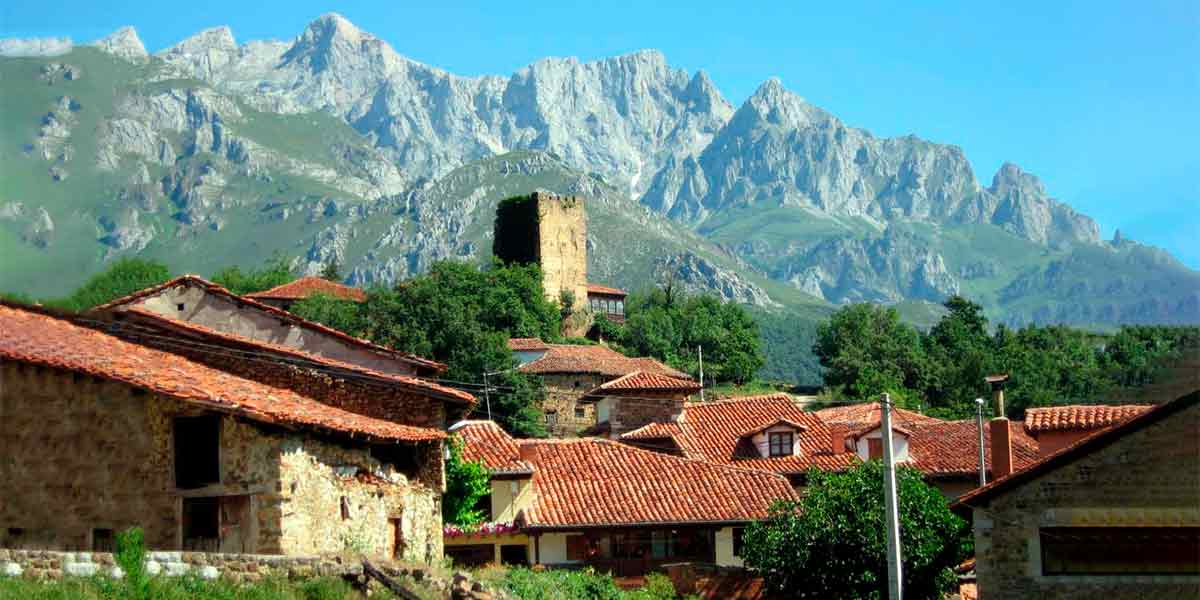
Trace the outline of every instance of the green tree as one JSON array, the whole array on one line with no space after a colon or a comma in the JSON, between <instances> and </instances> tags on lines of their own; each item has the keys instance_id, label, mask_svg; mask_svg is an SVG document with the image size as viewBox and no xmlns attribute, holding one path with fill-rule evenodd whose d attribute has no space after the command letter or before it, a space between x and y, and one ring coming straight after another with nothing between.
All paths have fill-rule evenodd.
<instances>
[{"instance_id":1,"label":"green tree","mask_svg":"<svg viewBox=\"0 0 1200 600\"><path fill-rule=\"evenodd\" d=\"M937 415L949 418L963 418L973 414L971 400L988 395L988 389L982 378L996 370L995 351L988 330L988 321L980 305L959 296L953 296L942 305L948 310L924 337L923 349L925 354L924 371L920 378L924 387L924 397Z\"/></svg>"},{"instance_id":2,"label":"green tree","mask_svg":"<svg viewBox=\"0 0 1200 600\"><path fill-rule=\"evenodd\" d=\"M808 475L809 486L801 502L780 502L771 508L769 517L748 527L743 543L746 563L763 574L769 588L790 597L843 599L886 598L887 577L883 490L883 465L878 461L867 462L840 474L812 469ZM905 598L939 600L955 583L953 568L970 554L972 545L968 524L951 512L941 492L925 483L919 471L904 466L896 469Z\"/></svg>"},{"instance_id":3,"label":"green tree","mask_svg":"<svg viewBox=\"0 0 1200 600\"><path fill-rule=\"evenodd\" d=\"M294 281L296 277L284 256L276 254L262 266L245 272L237 265L224 268L213 275L211 280L236 294L241 295L267 290Z\"/></svg>"},{"instance_id":4,"label":"green tree","mask_svg":"<svg viewBox=\"0 0 1200 600\"><path fill-rule=\"evenodd\" d=\"M443 497L443 521L448 524L457 525L461 527L471 527L486 521L487 513L479 507L480 500L488 496L491 492L489 475L483 464L477 461L465 461L462 455L463 442L457 435L453 435L447 440L448 456L445 463L446 481L446 491Z\"/></svg>"},{"instance_id":5,"label":"green tree","mask_svg":"<svg viewBox=\"0 0 1200 600\"><path fill-rule=\"evenodd\" d=\"M539 409L541 398L540 382L515 371L516 361L506 342L511 337L537 337L554 342L559 336L559 309L543 296L540 271L536 265L495 264L487 271L470 264L447 261L433 264L428 274L400 282L393 289L369 289L365 303L357 304L317 297L294 304L291 312L393 348L445 362L449 367L444 379L482 386L485 372L495 391L482 398L476 414L486 414L489 402L493 418L507 430L517 436L541 436L546 434Z\"/></svg>"},{"instance_id":6,"label":"green tree","mask_svg":"<svg viewBox=\"0 0 1200 600\"><path fill-rule=\"evenodd\" d=\"M324 265L320 277L328 281L340 282L342 279L338 262L336 258L332 258Z\"/></svg>"},{"instance_id":7,"label":"green tree","mask_svg":"<svg viewBox=\"0 0 1200 600\"><path fill-rule=\"evenodd\" d=\"M74 311L82 311L108 302L142 289L163 283L170 279L170 272L166 266L158 262L134 258L123 258L114 262L104 271L92 277L68 297L49 301L50 305Z\"/></svg>"},{"instance_id":8,"label":"green tree","mask_svg":"<svg viewBox=\"0 0 1200 600\"><path fill-rule=\"evenodd\" d=\"M752 380L765 363L758 324L743 307L731 302L723 302L713 296L682 296L669 287L631 296L626 303L626 322L622 327L604 319L599 322L599 330L602 336L614 342L619 349L630 355L655 357L680 370L694 374L699 372L700 348L703 348L704 373L707 381L742 383Z\"/></svg>"},{"instance_id":9,"label":"green tree","mask_svg":"<svg viewBox=\"0 0 1200 600\"><path fill-rule=\"evenodd\" d=\"M911 402L922 387L926 362L920 334L915 328L900 321L899 313L895 309L871 304L853 304L835 311L827 322L818 326L816 340L812 348L825 370L824 380L827 386L835 386L850 399L873 400L880 393L889 392L903 403Z\"/></svg>"}]
</instances>

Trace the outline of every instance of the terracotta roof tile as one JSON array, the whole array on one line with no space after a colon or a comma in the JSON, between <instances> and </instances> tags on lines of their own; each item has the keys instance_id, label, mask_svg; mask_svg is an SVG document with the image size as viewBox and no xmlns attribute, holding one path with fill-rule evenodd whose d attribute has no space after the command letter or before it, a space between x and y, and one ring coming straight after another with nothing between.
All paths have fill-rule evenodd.
<instances>
[{"instance_id":1,"label":"terracotta roof tile","mask_svg":"<svg viewBox=\"0 0 1200 600\"><path fill-rule=\"evenodd\" d=\"M128 305L176 286L187 285L200 287L209 292L265 312L303 328L340 339L356 346L375 352L396 358L414 365L442 373L448 368L445 364L379 345L367 340L355 337L328 326L301 318L288 312L245 296L239 296L219 285L195 275L188 274L177 277L161 284L144 289L95 307L89 310L102 312Z\"/></svg>"},{"instance_id":2,"label":"terracotta roof tile","mask_svg":"<svg viewBox=\"0 0 1200 600\"><path fill-rule=\"evenodd\" d=\"M603 345L585 345L549 344L547 351L543 356L520 367L521 372L533 374L577 373L588 373L616 377L622 376L639 370L690 379L688 375L672 368L652 358L630 358Z\"/></svg>"},{"instance_id":3,"label":"terracotta roof tile","mask_svg":"<svg viewBox=\"0 0 1200 600\"><path fill-rule=\"evenodd\" d=\"M463 420L451 426L450 431L461 436L463 443L463 459L470 462L481 462L485 468L494 474L509 473L531 473L533 469L531 464L520 459L520 450L515 440L496 423L489 420Z\"/></svg>"},{"instance_id":4,"label":"terracotta roof tile","mask_svg":"<svg viewBox=\"0 0 1200 600\"><path fill-rule=\"evenodd\" d=\"M978 435L977 422L973 420L956 421L905 423L910 433L908 440L910 460L906 464L914 467L926 475L936 477L968 476L978 478ZM1039 459L1039 444L1022 430L1021 422L1010 422L1010 427L1014 469L1024 469ZM984 426L985 465L991 465L990 427Z\"/></svg>"},{"instance_id":5,"label":"terracotta roof tile","mask_svg":"<svg viewBox=\"0 0 1200 600\"><path fill-rule=\"evenodd\" d=\"M600 385L588 393L589 396L618 395L625 392L670 391L677 391L693 393L700 391L700 384L690 379L683 379L663 374L639 370L606 382Z\"/></svg>"},{"instance_id":6,"label":"terracotta roof tile","mask_svg":"<svg viewBox=\"0 0 1200 600\"><path fill-rule=\"evenodd\" d=\"M509 349L515 351L533 351L548 350L549 346L539 338L509 338L508 343Z\"/></svg>"},{"instance_id":7,"label":"terracotta roof tile","mask_svg":"<svg viewBox=\"0 0 1200 600\"><path fill-rule=\"evenodd\" d=\"M337 431L385 441L421 441L442 439L446 435L439 430L404 425L367 417L335 408L288 390L241 378L188 360L177 355L131 343L101 332L74 324L65 319L22 308L0 305L0 357L9 360L78 372L121 382L214 410L238 415L261 422Z\"/></svg>"},{"instance_id":8,"label":"terracotta roof tile","mask_svg":"<svg viewBox=\"0 0 1200 600\"><path fill-rule=\"evenodd\" d=\"M208 338L214 338L246 346L251 346L268 350L272 353L283 355L322 366L368 376L441 398L472 405L476 403L476 398L468 392L444 386L413 376L384 373L357 365L305 352L292 347L276 344L210 328L202 325L169 317L136 306L121 312L135 316L140 320L153 321L156 325L196 334Z\"/></svg>"},{"instance_id":9,"label":"terracotta roof tile","mask_svg":"<svg viewBox=\"0 0 1200 600\"><path fill-rule=\"evenodd\" d=\"M853 452L832 453L830 430L814 413L805 412L785 394L771 394L704 403L687 404L677 422L670 424L653 424L621 435L621 441L671 438L687 457L701 459L720 464L727 464L782 473L800 473L813 466L830 469L840 469L852 465L857 459ZM800 451L798 455L779 457L758 457L748 454L743 440L747 433L777 423L782 419L806 428L798 437Z\"/></svg>"},{"instance_id":10,"label":"terracotta roof tile","mask_svg":"<svg viewBox=\"0 0 1200 600\"><path fill-rule=\"evenodd\" d=\"M871 402L827 408L815 411L815 414L828 424L835 425L844 425L852 429L857 429L880 424L880 402ZM941 422L941 420L904 409L896 408L893 412L894 418L898 421L905 423L924 422Z\"/></svg>"},{"instance_id":11,"label":"terracotta roof tile","mask_svg":"<svg viewBox=\"0 0 1200 600\"><path fill-rule=\"evenodd\" d=\"M609 287L597 284L587 283L587 291L589 294L623 296L627 296L627 292L617 288Z\"/></svg>"},{"instance_id":12,"label":"terracotta roof tile","mask_svg":"<svg viewBox=\"0 0 1200 600\"><path fill-rule=\"evenodd\" d=\"M366 292L362 289L327 280L320 277L309 276L299 278L293 281L264 291L248 294L244 297L260 299L299 300L307 298L315 294L321 294L344 300L356 302L364 302L367 297Z\"/></svg>"},{"instance_id":13,"label":"terracotta roof tile","mask_svg":"<svg viewBox=\"0 0 1200 600\"><path fill-rule=\"evenodd\" d=\"M1149 405L1071 405L1027 408L1025 414L1025 431L1035 435L1042 432L1071 430L1076 431L1087 431L1111 426L1122 422L1153 408Z\"/></svg>"},{"instance_id":14,"label":"terracotta roof tile","mask_svg":"<svg viewBox=\"0 0 1200 600\"><path fill-rule=\"evenodd\" d=\"M627 525L745 522L765 518L772 502L779 499L796 500L795 493L786 479L775 474L714 464L635 448L609 440L591 438L570 440L522 440L518 442L526 452L535 468L533 479L535 497L532 505L525 513L525 523L532 528L601 527Z\"/></svg>"}]
</instances>

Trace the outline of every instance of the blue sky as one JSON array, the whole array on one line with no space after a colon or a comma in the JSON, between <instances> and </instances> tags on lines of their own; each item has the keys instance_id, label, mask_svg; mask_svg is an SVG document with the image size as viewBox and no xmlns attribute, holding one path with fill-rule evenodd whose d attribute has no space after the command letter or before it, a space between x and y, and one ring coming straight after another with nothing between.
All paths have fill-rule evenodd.
<instances>
[{"instance_id":1,"label":"blue sky","mask_svg":"<svg viewBox=\"0 0 1200 600\"><path fill-rule=\"evenodd\" d=\"M1005 160L1040 176L1052 194L1097 219L1106 238L1118 227L1129 237L1166 248L1194 268L1200 268L1200 3L1191 0L1172 2L912 2L908 3L780 2L521 2L315 2L307 0L238 2L64 2L49 11L42 2L11 0L0 5L0 37L67 35L79 42L97 38L124 24L134 25L151 51L163 48L202 28L230 24L239 41L261 38L291 39L313 18L332 9L391 43L403 55L464 75L507 74L539 58L552 55L594 59L644 48L662 49L671 65L692 71L704 68L730 101L739 105L763 80L776 75L790 89L854 125L885 137L913 133L930 140L962 145L985 186Z\"/></svg>"}]
</instances>

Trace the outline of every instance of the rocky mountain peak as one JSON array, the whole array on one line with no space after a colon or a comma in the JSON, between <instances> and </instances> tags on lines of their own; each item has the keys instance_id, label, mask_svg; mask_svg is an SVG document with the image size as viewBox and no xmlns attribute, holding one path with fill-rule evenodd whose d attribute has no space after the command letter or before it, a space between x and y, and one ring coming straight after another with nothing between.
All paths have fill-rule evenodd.
<instances>
[{"instance_id":1,"label":"rocky mountain peak","mask_svg":"<svg viewBox=\"0 0 1200 600\"><path fill-rule=\"evenodd\" d=\"M1046 195L1045 187L1039 178L1033 174L1025 173L1019 166L1012 163L1006 162L998 170L989 189L993 194L1002 195L1013 189L1030 192L1040 196Z\"/></svg>"},{"instance_id":2,"label":"rocky mountain peak","mask_svg":"<svg viewBox=\"0 0 1200 600\"><path fill-rule=\"evenodd\" d=\"M699 70L694 74L685 91L685 99L691 102L694 110L718 113L722 120L726 119L733 111L732 107L724 98L704 70Z\"/></svg>"},{"instance_id":3,"label":"rocky mountain peak","mask_svg":"<svg viewBox=\"0 0 1200 600\"><path fill-rule=\"evenodd\" d=\"M236 52L237 45L230 26L219 26L205 29L187 38L175 45L157 54L162 55L184 55L204 53L209 51Z\"/></svg>"},{"instance_id":4,"label":"rocky mountain peak","mask_svg":"<svg viewBox=\"0 0 1200 600\"><path fill-rule=\"evenodd\" d=\"M134 27L130 26L124 26L103 38L97 40L90 44L104 51L129 61L136 62L143 62L148 59L148 54Z\"/></svg>"},{"instance_id":5,"label":"rocky mountain peak","mask_svg":"<svg viewBox=\"0 0 1200 600\"><path fill-rule=\"evenodd\" d=\"M740 115L742 119L751 118L758 122L765 121L770 124L788 127L801 128L837 120L831 114L809 103L802 97L786 89L779 78L773 77L762 83L759 87L738 112L747 114ZM734 120L739 120L739 116L735 116Z\"/></svg>"}]
</instances>

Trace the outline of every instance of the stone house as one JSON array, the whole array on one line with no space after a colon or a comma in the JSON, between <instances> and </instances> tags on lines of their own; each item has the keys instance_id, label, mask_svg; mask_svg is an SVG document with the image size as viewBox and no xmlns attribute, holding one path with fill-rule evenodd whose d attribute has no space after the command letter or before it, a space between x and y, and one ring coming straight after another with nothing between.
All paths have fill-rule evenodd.
<instances>
[{"instance_id":1,"label":"stone house","mask_svg":"<svg viewBox=\"0 0 1200 600\"><path fill-rule=\"evenodd\" d=\"M616 439L622 434L653 422L670 422L681 414L688 396L700 392L700 385L690 378L685 379L640 370L601 384L587 393L579 402L586 404L595 404L595 414L596 424L586 431L590 434Z\"/></svg>"},{"instance_id":2,"label":"stone house","mask_svg":"<svg viewBox=\"0 0 1200 600\"><path fill-rule=\"evenodd\" d=\"M976 556L975 570L980 598L1200 598L1200 390L1172 401L1155 407L1050 454L1031 465L960 497L951 508L973 520Z\"/></svg>"},{"instance_id":3,"label":"stone house","mask_svg":"<svg viewBox=\"0 0 1200 600\"><path fill-rule=\"evenodd\" d=\"M296 302L318 294L341 300L361 303L366 301L366 292L362 289L327 280L321 277L306 276L270 289L245 295L245 297L287 311Z\"/></svg>"},{"instance_id":4,"label":"stone house","mask_svg":"<svg viewBox=\"0 0 1200 600\"><path fill-rule=\"evenodd\" d=\"M1151 405L1071 405L1027 408L1025 412L1024 429L1027 434L1037 440L1042 455L1052 454L1100 430L1125 421L1151 408Z\"/></svg>"},{"instance_id":5,"label":"stone house","mask_svg":"<svg viewBox=\"0 0 1200 600\"><path fill-rule=\"evenodd\" d=\"M589 283L586 287L588 305L593 315L603 315L610 321L622 324L625 320L625 300L628 294L621 289Z\"/></svg>"},{"instance_id":6,"label":"stone house","mask_svg":"<svg viewBox=\"0 0 1200 600\"><path fill-rule=\"evenodd\" d=\"M796 500L796 495L785 478L774 474L736 468L644 450L604 439L515 440L490 421L465 421L451 428L464 439L464 459L481 461L491 474L492 494L490 499L493 521L511 521L516 531L446 537L447 554L465 562L513 562L568 567L589 566L621 576L639 576L670 563L695 561L733 567L742 566L739 531L749 522L766 517L770 505L777 500Z\"/></svg>"},{"instance_id":7,"label":"stone house","mask_svg":"<svg viewBox=\"0 0 1200 600\"><path fill-rule=\"evenodd\" d=\"M103 332L107 327L90 319L56 316L36 309L0 304L0 447L5 448L0 475L0 547L82 551L111 551L115 533L133 526L143 527L150 549L305 555L335 553L351 549L378 556L429 562L442 557L440 506L444 480L441 458L444 431L371 417L323 402L317 393L265 383Z\"/></svg>"},{"instance_id":8,"label":"stone house","mask_svg":"<svg viewBox=\"0 0 1200 600\"><path fill-rule=\"evenodd\" d=\"M519 359L529 359L518 367L520 372L541 377L545 392L542 408L548 432L557 436L576 435L596 425L596 402L588 397L589 392L610 381L638 372L659 374L686 381L692 378L652 358L631 358L602 345L542 344L537 349L532 339L511 339L509 345L517 354Z\"/></svg>"},{"instance_id":9,"label":"stone house","mask_svg":"<svg viewBox=\"0 0 1200 600\"><path fill-rule=\"evenodd\" d=\"M239 296L216 284L194 275L184 275L94 308L91 312L106 313L126 311L135 308L250 339L291 348L321 357L356 365L384 373L432 377L445 371L446 365L357 338L327 326L303 319L288 312L244 296Z\"/></svg>"}]
</instances>

